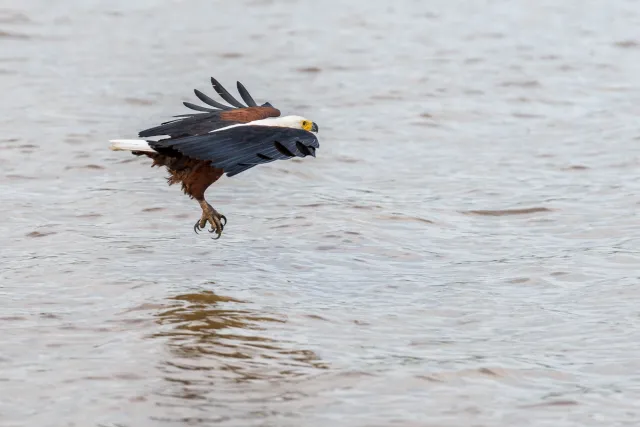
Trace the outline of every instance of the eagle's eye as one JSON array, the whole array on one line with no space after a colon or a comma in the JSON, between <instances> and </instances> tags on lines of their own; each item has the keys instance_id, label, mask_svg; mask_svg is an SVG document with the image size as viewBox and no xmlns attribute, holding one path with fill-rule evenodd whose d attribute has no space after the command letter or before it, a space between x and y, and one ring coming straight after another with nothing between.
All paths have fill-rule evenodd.
<instances>
[{"instance_id":1,"label":"eagle's eye","mask_svg":"<svg viewBox=\"0 0 640 427\"><path fill-rule=\"evenodd\" d=\"M305 131L310 131L312 127L312 123L311 122L307 120L303 120L301 124L302 125L302 129L307 130Z\"/></svg>"}]
</instances>

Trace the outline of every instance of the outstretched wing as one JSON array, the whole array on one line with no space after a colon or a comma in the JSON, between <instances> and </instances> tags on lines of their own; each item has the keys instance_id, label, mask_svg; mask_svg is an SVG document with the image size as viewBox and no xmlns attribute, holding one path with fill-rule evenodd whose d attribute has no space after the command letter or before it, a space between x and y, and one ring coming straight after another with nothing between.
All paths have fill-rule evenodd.
<instances>
[{"instance_id":1,"label":"outstretched wing","mask_svg":"<svg viewBox=\"0 0 640 427\"><path fill-rule=\"evenodd\" d=\"M152 128L139 132L139 137L163 136L165 135L174 138L206 134L214 130L235 124L246 123L251 121L280 116L280 112L269 103L258 106L247 90L241 83L237 82L238 91L246 105L244 105L235 98L215 79L211 77L213 87L223 100L232 105L231 106L223 104L214 100L197 89L194 89L196 96L209 107L200 106L189 102L182 103L187 107L200 112L178 115L179 119L173 120Z\"/></svg>"},{"instance_id":2,"label":"outstretched wing","mask_svg":"<svg viewBox=\"0 0 640 427\"><path fill-rule=\"evenodd\" d=\"M319 146L318 139L313 133L299 129L253 125L245 125L219 131L208 134L174 139L167 139L148 143L152 148L162 154L174 155L178 152L183 155L197 160L210 161L211 167L220 168L230 177L238 174L259 164L298 157L315 156L315 151Z\"/></svg>"}]
</instances>

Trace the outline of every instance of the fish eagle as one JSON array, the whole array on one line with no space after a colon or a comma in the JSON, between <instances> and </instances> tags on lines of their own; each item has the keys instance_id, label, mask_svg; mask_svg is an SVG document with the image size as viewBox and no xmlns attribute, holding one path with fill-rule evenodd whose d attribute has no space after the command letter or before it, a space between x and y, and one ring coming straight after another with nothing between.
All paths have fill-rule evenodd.
<instances>
[{"instance_id":1,"label":"fish eagle","mask_svg":"<svg viewBox=\"0 0 640 427\"><path fill-rule=\"evenodd\" d=\"M317 137L318 125L309 119L295 115L281 116L280 111L267 102L258 106L243 84L237 82L238 92L246 104L244 105L231 95L213 76L210 82L220 97L230 105L226 105L215 100L195 88L194 93L207 107L184 102L185 107L198 112L178 115L176 119L139 132L138 137L143 139L122 139L110 140L110 149L116 151L129 151L136 156L145 155L153 160L152 166L165 166L169 172L168 185L180 183L185 194L198 201L202 209L202 216L193 227L196 233L210 224L210 233L216 233L215 239L219 238L227 222L226 217L215 210L204 198L205 191L224 174L231 177L260 164L297 157L314 156L319 144ZM153 140L147 138L160 136L165 138Z\"/></svg>"}]
</instances>

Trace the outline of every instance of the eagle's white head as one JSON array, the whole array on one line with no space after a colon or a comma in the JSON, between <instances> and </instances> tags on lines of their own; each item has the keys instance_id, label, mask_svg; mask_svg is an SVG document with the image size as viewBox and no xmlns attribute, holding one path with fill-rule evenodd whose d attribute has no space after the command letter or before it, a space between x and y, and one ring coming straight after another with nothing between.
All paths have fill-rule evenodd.
<instances>
[{"instance_id":1,"label":"eagle's white head","mask_svg":"<svg viewBox=\"0 0 640 427\"><path fill-rule=\"evenodd\" d=\"M281 118L288 123L287 127L297 128L312 132L318 132L318 127L316 123L304 117L295 115L291 115L289 116L285 116Z\"/></svg>"},{"instance_id":2,"label":"eagle's white head","mask_svg":"<svg viewBox=\"0 0 640 427\"><path fill-rule=\"evenodd\" d=\"M297 129L302 129L307 131L316 133L319 131L318 126L316 123L304 117L295 115L290 115L273 118L269 118L255 121L249 124L260 124L270 126L287 127Z\"/></svg>"}]
</instances>

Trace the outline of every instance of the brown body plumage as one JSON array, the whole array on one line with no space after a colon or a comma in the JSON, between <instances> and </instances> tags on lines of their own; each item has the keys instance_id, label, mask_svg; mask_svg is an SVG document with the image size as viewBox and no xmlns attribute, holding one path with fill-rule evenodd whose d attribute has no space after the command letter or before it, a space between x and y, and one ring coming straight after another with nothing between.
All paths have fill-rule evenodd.
<instances>
[{"instance_id":1,"label":"brown body plumage","mask_svg":"<svg viewBox=\"0 0 640 427\"><path fill-rule=\"evenodd\" d=\"M209 186L219 179L224 173L223 169L211 167L209 161L196 160L188 157L170 157L160 154L144 153L153 160L152 167L160 166L165 166L170 174L167 179L169 186L181 183L183 192L187 195L199 201L204 199L204 194Z\"/></svg>"}]
</instances>

